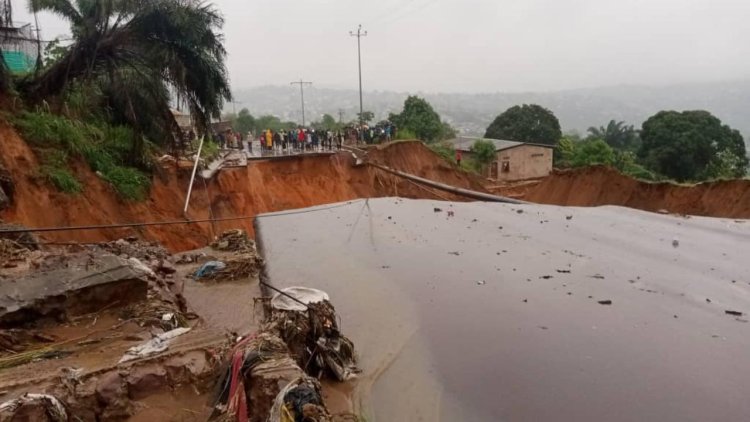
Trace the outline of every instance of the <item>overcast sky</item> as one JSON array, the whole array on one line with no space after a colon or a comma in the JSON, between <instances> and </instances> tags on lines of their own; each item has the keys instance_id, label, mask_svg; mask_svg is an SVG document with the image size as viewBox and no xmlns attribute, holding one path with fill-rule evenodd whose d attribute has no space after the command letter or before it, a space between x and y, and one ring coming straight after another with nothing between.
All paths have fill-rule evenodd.
<instances>
[{"instance_id":1,"label":"overcast sky","mask_svg":"<svg viewBox=\"0 0 750 422\"><path fill-rule=\"evenodd\" d=\"M750 73L750 0L213 0L226 17L225 33L231 82L234 88L285 84L302 77L320 87L357 88L356 39L347 34L361 23L369 33L362 41L364 90L453 92L541 91L623 84L663 85L684 82L746 79ZM67 26L51 15L39 16L44 40L67 32ZM23 0L14 0L16 20L31 21Z\"/></svg>"}]
</instances>

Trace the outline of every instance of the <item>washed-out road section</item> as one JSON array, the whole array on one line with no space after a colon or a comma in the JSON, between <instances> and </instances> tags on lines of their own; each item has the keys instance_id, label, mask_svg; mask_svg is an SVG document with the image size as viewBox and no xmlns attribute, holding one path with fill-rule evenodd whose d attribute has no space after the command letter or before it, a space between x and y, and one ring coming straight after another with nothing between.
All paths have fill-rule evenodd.
<instances>
[{"instance_id":1,"label":"washed-out road section","mask_svg":"<svg viewBox=\"0 0 750 422\"><path fill-rule=\"evenodd\" d=\"M357 345L364 371L357 387L355 400L369 416L381 421L600 420L744 420L750 412L746 394L750 389L750 260L750 221L662 215L618 207L580 208L380 198L259 216L256 224L270 282L278 287L301 285L327 290L342 318L344 331Z\"/></svg>"}]
</instances>

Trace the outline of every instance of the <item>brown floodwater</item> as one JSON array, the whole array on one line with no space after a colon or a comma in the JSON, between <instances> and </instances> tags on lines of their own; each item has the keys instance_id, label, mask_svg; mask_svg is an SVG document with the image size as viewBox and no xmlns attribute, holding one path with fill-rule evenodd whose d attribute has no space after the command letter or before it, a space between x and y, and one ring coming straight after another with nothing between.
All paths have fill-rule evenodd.
<instances>
[{"instance_id":1,"label":"brown floodwater","mask_svg":"<svg viewBox=\"0 0 750 422\"><path fill-rule=\"evenodd\" d=\"M378 421L612 420L745 420L750 412L746 392L750 390L750 261L750 221L660 215L618 207L572 208L551 206L445 202L383 198L258 217L257 223L270 281L279 287L302 285L327 291L341 316L345 333L355 341L364 371L354 394L361 412ZM743 316L729 315L726 311L742 312Z\"/></svg>"}]
</instances>

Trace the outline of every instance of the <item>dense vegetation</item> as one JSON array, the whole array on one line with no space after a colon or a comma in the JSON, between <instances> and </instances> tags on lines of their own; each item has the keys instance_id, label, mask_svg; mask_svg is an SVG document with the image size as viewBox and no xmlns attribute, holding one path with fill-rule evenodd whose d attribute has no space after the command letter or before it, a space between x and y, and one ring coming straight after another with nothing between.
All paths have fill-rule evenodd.
<instances>
[{"instance_id":1,"label":"dense vegetation","mask_svg":"<svg viewBox=\"0 0 750 422\"><path fill-rule=\"evenodd\" d=\"M45 166L40 173L65 192L80 192L80 186L67 168L71 158L83 158L126 199L144 198L148 187L152 145L169 148L183 135L170 109L170 102L175 99L187 107L198 130L205 133L209 119L218 117L225 100L231 99L228 78L224 62L226 54L220 32L224 20L211 4L179 0L142 0L137 2L122 0L29 0L31 10L51 12L70 23L72 42L66 46L50 43L43 66L31 73L10 78L4 71L0 76L0 86L13 90L27 111L17 117L14 122L40 154Z\"/></svg>"},{"instance_id":2,"label":"dense vegetation","mask_svg":"<svg viewBox=\"0 0 750 422\"><path fill-rule=\"evenodd\" d=\"M646 167L658 173L679 181L705 180L715 178L732 178L745 176L748 162L744 140L738 131L734 130L706 111L662 111L648 119L643 125L641 133L642 145L637 155Z\"/></svg>"},{"instance_id":3,"label":"dense vegetation","mask_svg":"<svg viewBox=\"0 0 750 422\"><path fill-rule=\"evenodd\" d=\"M535 105L514 106L502 114L487 129L486 137L536 143L556 144L555 163L556 167L581 167L593 165L605 165L614 167L626 174L643 180L673 180L681 182L744 177L748 170L748 159L744 141L739 132L725 125L707 111L661 111L647 120L640 131L622 121L611 120L606 126L590 127L585 138L573 134L559 135L559 125L556 118L550 111Z\"/></svg>"},{"instance_id":4,"label":"dense vegetation","mask_svg":"<svg viewBox=\"0 0 750 422\"><path fill-rule=\"evenodd\" d=\"M429 143L451 138L455 136L455 131L446 123L442 121L440 116L427 101L416 96L410 96L405 100L403 111L398 114L391 113L388 120L396 125L399 133L399 138L404 139L404 134L412 135L411 138L419 139Z\"/></svg>"},{"instance_id":5,"label":"dense vegetation","mask_svg":"<svg viewBox=\"0 0 750 422\"><path fill-rule=\"evenodd\" d=\"M551 111L535 104L511 107L496 118L487 129L484 138L554 145L560 140L562 135L559 121Z\"/></svg>"}]
</instances>

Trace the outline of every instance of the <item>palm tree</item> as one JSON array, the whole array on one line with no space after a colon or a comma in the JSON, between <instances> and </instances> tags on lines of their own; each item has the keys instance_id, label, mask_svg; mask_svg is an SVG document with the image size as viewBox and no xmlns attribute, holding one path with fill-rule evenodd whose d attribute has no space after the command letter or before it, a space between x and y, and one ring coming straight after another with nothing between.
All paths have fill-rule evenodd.
<instances>
[{"instance_id":1,"label":"palm tree","mask_svg":"<svg viewBox=\"0 0 750 422\"><path fill-rule=\"evenodd\" d=\"M223 18L212 5L193 0L73 0L30 0L31 10L51 12L69 21L74 41L62 58L38 74L20 82L21 87L31 99L37 101L60 94L74 82L99 85L109 111L113 113L114 119L126 122L138 132L138 139L144 134L160 132L164 140L178 127L169 110L170 91L186 101L199 129L205 129L210 117L218 117L225 100L231 100L222 35L218 32L223 25Z\"/></svg>"},{"instance_id":2,"label":"palm tree","mask_svg":"<svg viewBox=\"0 0 750 422\"><path fill-rule=\"evenodd\" d=\"M589 135L588 139L599 139L604 140L607 144L616 149L632 149L637 147L638 141L638 133L632 125L626 125L626 122L611 120L606 127L602 126L598 127L592 127L588 128Z\"/></svg>"}]
</instances>

